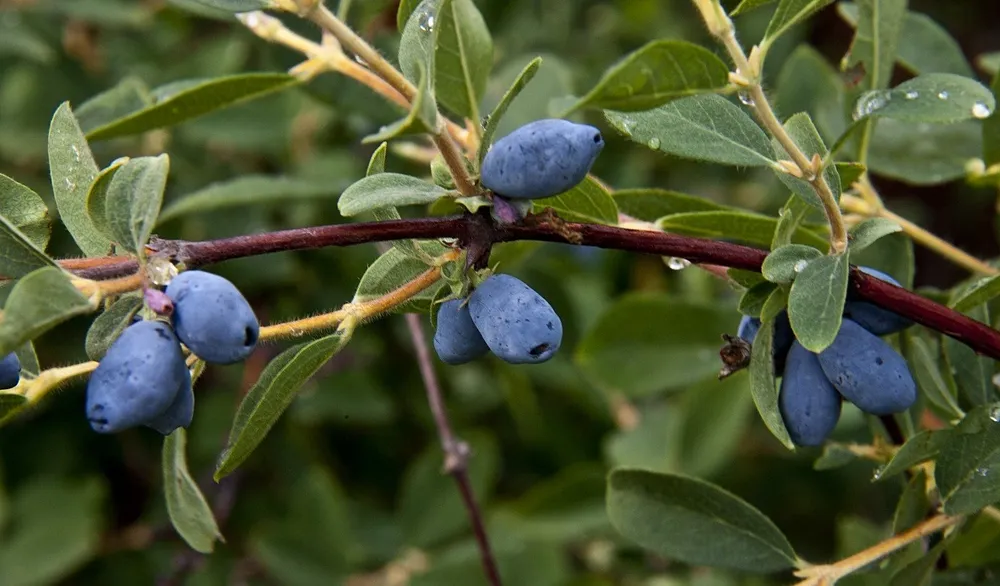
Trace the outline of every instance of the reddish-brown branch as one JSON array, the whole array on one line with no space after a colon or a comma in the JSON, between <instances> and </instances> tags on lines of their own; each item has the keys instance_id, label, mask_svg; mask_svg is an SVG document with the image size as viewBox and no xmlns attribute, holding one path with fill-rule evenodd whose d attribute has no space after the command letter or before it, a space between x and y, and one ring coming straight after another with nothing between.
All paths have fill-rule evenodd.
<instances>
[{"instance_id":1,"label":"reddish-brown branch","mask_svg":"<svg viewBox=\"0 0 1000 586\"><path fill-rule=\"evenodd\" d=\"M573 243L604 248L684 258L690 261L758 271L768 251L714 240L609 226L564 222L552 216L533 216L521 224L498 227L485 215L468 215L458 217L430 218L322 226L281 231L199 242L154 240L148 248L193 266L201 266L232 259L284 251L309 249L406 239L456 238L465 246L527 240ZM979 353L1000 360L1000 332L955 311L916 294L866 275L855 269L851 275L851 285L859 296L966 344ZM124 259L98 267L110 276L135 272L134 260Z\"/></svg>"}]
</instances>

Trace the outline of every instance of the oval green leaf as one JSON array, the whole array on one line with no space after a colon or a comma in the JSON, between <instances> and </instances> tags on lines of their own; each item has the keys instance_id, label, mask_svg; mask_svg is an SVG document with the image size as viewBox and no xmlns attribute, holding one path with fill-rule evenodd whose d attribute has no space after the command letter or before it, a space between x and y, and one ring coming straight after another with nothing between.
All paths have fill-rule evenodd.
<instances>
[{"instance_id":1,"label":"oval green leaf","mask_svg":"<svg viewBox=\"0 0 1000 586\"><path fill-rule=\"evenodd\" d=\"M108 226L118 245L141 256L155 224L160 210L169 170L169 159L167 154L154 157L140 157L131 159L115 173L107 189L105 205L105 215Z\"/></svg>"},{"instance_id":2,"label":"oval green leaf","mask_svg":"<svg viewBox=\"0 0 1000 586\"><path fill-rule=\"evenodd\" d=\"M727 85L729 69L724 62L709 50L689 42L670 40L656 40L645 45L627 56L607 70L601 79L591 91L572 106L571 112L585 106L624 111L648 110L676 99L700 93L722 90Z\"/></svg>"},{"instance_id":3,"label":"oval green leaf","mask_svg":"<svg viewBox=\"0 0 1000 586\"><path fill-rule=\"evenodd\" d=\"M612 523L621 534L661 556L693 565L720 567L758 573L774 572L792 567L796 564L796 554L786 538L770 519L748 503L720 487L694 478L635 469L619 468L611 472L608 481L607 502L608 514Z\"/></svg>"},{"instance_id":4,"label":"oval green leaf","mask_svg":"<svg viewBox=\"0 0 1000 586\"><path fill-rule=\"evenodd\" d=\"M300 179L292 177L257 175L249 175L226 181L211 184L172 202L164 208L158 219L158 224L187 215L237 207L336 197L345 186L334 183Z\"/></svg>"},{"instance_id":5,"label":"oval green leaf","mask_svg":"<svg viewBox=\"0 0 1000 586\"><path fill-rule=\"evenodd\" d=\"M823 351L834 341L840 328L847 290L850 265L846 254L818 258L810 262L800 271L790 289L788 305L789 319L796 338L806 349L816 353Z\"/></svg>"},{"instance_id":6,"label":"oval green leaf","mask_svg":"<svg viewBox=\"0 0 1000 586\"><path fill-rule=\"evenodd\" d=\"M96 309L70 282L65 273L57 267L45 267L36 270L23 277L16 283L5 304L3 312L0 316L0 355L4 356L59 324L75 316L86 314Z\"/></svg>"},{"instance_id":7,"label":"oval green leaf","mask_svg":"<svg viewBox=\"0 0 1000 586\"><path fill-rule=\"evenodd\" d=\"M779 288L774 291L765 303L761 311L761 326L751 348L751 357L749 369L750 391L755 405L765 425L775 438L791 451L795 448L783 420L778 404L779 392L774 367L772 345L775 315L785 306L786 294L784 290Z\"/></svg>"},{"instance_id":8,"label":"oval green leaf","mask_svg":"<svg viewBox=\"0 0 1000 586\"><path fill-rule=\"evenodd\" d=\"M155 104L90 130L87 134L89 140L101 140L137 134L151 130L176 125L187 120L230 106L248 101L300 83L297 78L288 74L266 73L246 73L205 80L187 80L170 85L184 88L179 91L167 93L162 87L152 91L154 95L161 96Z\"/></svg>"},{"instance_id":9,"label":"oval green leaf","mask_svg":"<svg viewBox=\"0 0 1000 586\"><path fill-rule=\"evenodd\" d=\"M725 98L717 95L701 95L678 100L651 110L640 112L625 112L605 111L605 116L612 125L629 139L666 154L687 158L740 166L768 166L774 163L773 150L766 134L743 110Z\"/></svg>"},{"instance_id":10,"label":"oval green leaf","mask_svg":"<svg viewBox=\"0 0 1000 586\"><path fill-rule=\"evenodd\" d=\"M849 245L851 252L859 252L872 244L879 239L890 234L902 231L902 227L898 224L890 220L883 218L868 218L851 228L849 232Z\"/></svg>"},{"instance_id":11,"label":"oval green leaf","mask_svg":"<svg viewBox=\"0 0 1000 586\"><path fill-rule=\"evenodd\" d=\"M113 240L115 236L108 222L107 215L107 204L108 192L115 174L129 161L129 157L123 157L116 160L110 165L99 173L92 183L87 193L86 200L86 212L95 228L108 238Z\"/></svg>"},{"instance_id":12,"label":"oval green leaf","mask_svg":"<svg viewBox=\"0 0 1000 586\"><path fill-rule=\"evenodd\" d=\"M910 79L889 90L876 90L867 92L858 98L854 112L855 120L867 116L889 118L908 122L949 123L971 119L984 119L992 115L996 107L996 100L989 88L970 78L948 73L929 73Z\"/></svg>"},{"instance_id":13,"label":"oval green leaf","mask_svg":"<svg viewBox=\"0 0 1000 586\"><path fill-rule=\"evenodd\" d=\"M650 188L648 189L624 189L613 192L612 196L620 212L638 220L651 222L665 216L679 213L722 210L727 207L703 197L691 195L673 191Z\"/></svg>"},{"instance_id":14,"label":"oval green leaf","mask_svg":"<svg viewBox=\"0 0 1000 586\"><path fill-rule=\"evenodd\" d=\"M446 195L447 191L439 186L411 176L393 173L378 173L378 174L363 178L346 189L338 201L338 208L343 216L348 217L379 208L429 204Z\"/></svg>"},{"instance_id":15,"label":"oval green leaf","mask_svg":"<svg viewBox=\"0 0 1000 586\"><path fill-rule=\"evenodd\" d=\"M110 346L131 322L133 317L142 308L143 300L139 295L128 295L120 298L94 320L86 335L85 347L88 358L97 361L101 360Z\"/></svg>"},{"instance_id":16,"label":"oval green leaf","mask_svg":"<svg viewBox=\"0 0 1000 586\"><path fill-rule=\"evenodd\" d=\"M772 17L764 36L763 47L766 48L789 29L807 18L819 10L830 4L834 0L781 0Z\"/></svg>"},{"instance_id":17,"label":"oval green leaf","mask_svg":"<svg viewBox=\"0 0 1000 586\"><path fill-rule=\"evenodd\" d=\"M25 186L0 173L0 252L0 275L10 278L17 278L25 275L36 269L47 266L55 266L55 262L45 254L43 249L48 240L49 229L47 208L39 196Z\"/></svg>"},{"instance_id":18,"label":"oval green leaf","mask_svg":"<svg viewBox=\"0 0 1000 586\"><path fill-rule=\"evenodd\" d=\"M957 515L973 513L1000 500L1000 422L1000 404L994 403L975 407L954 429L941 447L935 468L935 479L947 514Z\"/></svg>"},{"instance_id":19,"label":"oval green leaf","mask_svg":"<svg viewBox=\"0 0 1000 586\"><path fill-rule=\"evenodd\" d=\"M812 261L822 256L822 252L815 248L802 245L790 244L773 250L764 261L762 268L762 274L769 282L783 284L793 282L798 274Z\"/></svg>"},{"instance_id":20,"label":"oval green leaf","mask_svg":"<svg viewBox=\"0 0 1000 586\"><path fill-rule=\"evenodd\" d=\"M163 484L167 508L171 523L187 544L196 551L206 554L213 552L215 541L223 539L210 507L198 486L192 478L188 469L186 454L186 429L179 428L165 438L162 450L162 462Z\"/></svg>"},{"instance_id":21,"label":"oval green leaf","mask_svg":"<svg viewBox=\"0 0 1000 586\"><path fill-rule=\"evenodd\" d=\"M766 247L770 245L778 223L778 219L743 211L707 211L675 214L658 219L657 224L663 231L692 236L733 240ZM792 242L818 248L826 248L826 241L814 232L800 227L793 233Z\"/></svg>"},{"instance_id":22,"label":"oval green leaf","mask_svg":"<svg viewBox=\"0 0 1000 586\"><path fill-rule=\"evenodd\" d=\"M533 211L537 213L547 208L551 208L558 213L560 217L568 221L614 225L618 223L618 211L615 201L605 187L588 175L582 182L568 191L558 195L533 201Z\"/></svg>"},{"instance_id":23,"label":"oval green leaf","mask_svg":"<svg viewBox=\"0 0 1000 586\"><path fill-rule=\"evenodd\" d=\"M487 118L477 155L477 161L481 163L492 142L494 136L504 115L512 102L535 76L541 66L542 58L537 56L529 62L517 76Z\"/></svg>"}]
</instances>

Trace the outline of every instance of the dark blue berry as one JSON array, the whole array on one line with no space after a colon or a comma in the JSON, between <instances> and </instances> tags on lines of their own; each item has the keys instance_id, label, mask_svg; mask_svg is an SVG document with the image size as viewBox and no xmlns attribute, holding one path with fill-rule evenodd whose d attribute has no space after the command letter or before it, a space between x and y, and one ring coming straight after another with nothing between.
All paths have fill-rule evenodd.
<instances>
[{"instance_id":1,"label":"dark blue berry","mask_svg":"<svg viewBox=\"0 0 1000 586\"><path fill-rule=\"evenodd\" d=\"M509 275L492 275L476 288L469 299L470 316L491 351L504 361L511 363L540 363L549 360L560 347L563 330L561 321L549 303L536 292L520 280Z\"/></svg>"},{"instance_id":2,"label":"dark blue berry","mask_svg":"<svg viewBox=\"0 0 1000 586\"><path fill-rule=\"evenodd\" d=\"M559 119L545 119L526 124L496 142L485 156L481 170L481 181L483 186L510 199L535 199L549 197L565 192L578 184L584 179L605 144L598 128Z\"/></svg>"},{"instance_id":3,"label":"dark blue berry","mask_svg":"<svg viewBox=\"0 0 1000 586\"><path fill-rule=\"evenodd\" d=\"M126 328L110 347L91 377L87 387L86 413L93 430L104 433L113 433L151 421L162 415L173 403L185 385L190 386L190 376L177 338L168 325L157 321L144 321Z\"/></svg>"},{"instance_id":4,"label":"dark blue berry","mask_svg":"<svg viewBox=\"0 0 1000 586\"><path fill-rule=\"evenodd\" d=\"M793 442L800 446L816 446L821 445L837 424L841 411L841 396L831 384L824 372L816 355L806 349L795 341L788 352L779 395L779 408L786 427Z\"/></svg>"},{"instance_id":5,"label":"dark blue berry","mask_svg":"<svg viewBox=\"0 0 1000 586\"><path fill-rule=\"evenodd\" d=\"M885 415L906 411L916 400L916 384L903 357L885 342L853 321L845 319L833 343L818 355L820 364L828 379L843 397L865 412L876 415Z\"/></svg>"},{"instance_id":6,"label":"dark blue berry","mask_svg":"<svg viewBox=\"0 0 1000 586\"><path fill-rule=\"evenodd\" d=\"M846 302L843 315L877 336L885 335L898 332L911 326L913 322L909 319L865 301L859 300L853 292ZM900 283L887 274L868 267L858 267L862 272L900 287Z\"/></svg>"},{"instance_id":7,"label":"dark blue berry","mask_svg":"<svg viewBox=\"0 0 1000 586\"><path fill-rule=\"evenodd\" d=\"M489 348L473 322L467 305L463 305L463 300L455 299L442 303L437 315L437 326L433 341L435 349L440 359L445 363L455 365L465 363L480 357L489 352Z\"/></svg>"},{"instance_id":8,"label":"dark blue berry","mask_svg":"<svg viewBox=\"0 0 1000 586\"><path fill-rule=\"evenodd\" d=\"M194 404L195 400L190 375L188 375L181 389L170 406L160 415L146 422L145 425L164 435L168 435L178 428L188 428L193 420Z\"/></svg>"},{"instance_id":9,"label":"dark blue berry","mask_svg":"<svg viewBox=\"0 0 1000 586\"><path fill-rule=\"evenodd\" d=\"M259 323L249 303L231 282L219 276L201 271L186 271L174 278L164 291L174 304L172 319L178 338L196 355L208 363L229 364L246 359L256 346L259 334Z\"/></svg>"},{"instance_id":10,"label":"dark blue berry","mask_svg":"<svg viewBox=\"0 0 1000 586\"><path fill-rule=\"evenodd\" d=\"M20 378L20 373L21 367L20 362L16 354L12 352L0 361L0 389L9 389L17 386Z\"/></svg>"}]
</instances>

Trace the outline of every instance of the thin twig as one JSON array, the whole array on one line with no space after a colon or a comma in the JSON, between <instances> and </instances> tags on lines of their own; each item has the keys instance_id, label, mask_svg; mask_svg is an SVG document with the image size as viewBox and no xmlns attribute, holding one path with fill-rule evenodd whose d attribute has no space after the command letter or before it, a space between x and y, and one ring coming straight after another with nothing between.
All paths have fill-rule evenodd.
<instances>
[{"instance_id":1,"label":"thin twig","mask_svg":"<svg viewBox=\"0 0 1000 586\"><path fill-rule=\"evenodd\" d=\"M454 478L467 511L480 553L481 562L486 576L492 586L501 586L502 582L485 527L468 475L469 446L456 437L450 425L439 382L436 375L420 317L416 314L406 314L405 318L416 350L419 367L426 391L429 406L435 422L445 459L444 470Z\"/></svg>"}]
</instances>

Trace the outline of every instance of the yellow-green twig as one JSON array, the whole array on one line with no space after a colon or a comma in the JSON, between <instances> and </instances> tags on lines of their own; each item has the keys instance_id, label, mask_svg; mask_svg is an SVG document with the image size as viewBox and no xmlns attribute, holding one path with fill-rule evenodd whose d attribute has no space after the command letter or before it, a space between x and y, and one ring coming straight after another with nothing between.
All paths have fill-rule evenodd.
<instances>
[{"instance_id":1,"label":"yellow-green twig","mask_svg":"<svg viewBox=\"0 0 1000 586\"><path fill-rule=\"evenodd\" d=\"M76 378L90 374L99 365L95 360L63 367L48 369L40 373L37 378L23 380L20 386L24 387L22 394L28 399L29 403L34 404L44 398L48 393L62 385Z\"/></svg>"},{"instance_id":2,"label":"yellow-green twig","mask_svg":"<svg viewBox=\"0 0 1000 586\"><path fill-rule=\"evenodd\" d=\"M795 586L828 586L833 584L839 579L867 566L876 561L918 540L956 524L964 518L960 516L950 516L941 514L931 518L902 533L898 534L856 554L843 559L833 564L812 566L801 569L795 572L797 577L804 578Z\"/></svg>"}]
</instances>

